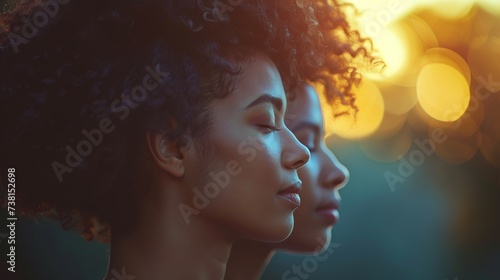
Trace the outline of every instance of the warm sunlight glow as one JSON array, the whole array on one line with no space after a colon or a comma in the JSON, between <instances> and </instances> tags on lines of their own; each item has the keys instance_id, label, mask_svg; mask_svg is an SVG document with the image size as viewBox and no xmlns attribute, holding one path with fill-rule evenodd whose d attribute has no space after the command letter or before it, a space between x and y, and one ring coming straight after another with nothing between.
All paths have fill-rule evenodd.
<instances>
[{"instance_id":1,"label":"warm sunlight glow","mask_svg":"<svg viewBox=\"0 0 500 280\"><path fill-rule=\"evenodd\" d=\"M462 1L453 0L437 1L433 0L431 1L420 1L420 3L426 3L424 4L432 3L428 7L435 13L440 16L444 18L451 19L459 19L467 15L471 9L474 1L466 0L467 1L462 0Z\"/></svg>"},{"instance_id":2,"label":"warm sunlight glow","mask_svg":"<svg viewBox=\"0 0 500 280\"><path fill-rule=\"evenodd\" d=\"M392 137L401 131L407 120L408 113L400 114L399 115L390 113L386 111L384 115L381 123L378 128L370 137L371 138L383 139Z\"/></svg>"},{"instance_id":3,"label":"warm sunlight glow","mask_svg":"<svg viewBox=\"0 0 500 280\"><path fill-rule=\"evenodd\" d=\"M412 144L413 136L412 130L408 127L404 127L395 135L389 138L379 139L367 139L359 142L360 147L366 156L373 160L380 162L391 162L396 161L400 159L407 153L410 148Z\"/></svg>"},{"instance_id":4,"label":"warm sunlight glow","mask_svg":"<svg viewBox=\"0 0 500 280\"><path fill-rule=\"evenodd\" d=\"M474 134L469 137L458 139L449 139L443 143L436 143L435 151L438 157L442 159L442 160L451 164L462 164L473 158L478 152L480 148L481 140L481 134Z\"/></svg>"},{"instance_id":5,"label":"warm sunlight glow","mask_svg":"<svg viewBox=\"0 0 500 280\"><path fill-rule=\"evenodd\" d=\"M492 36L486 37L482 37L475 38L471 43L469 48L468 59L472 74L476 80L484 86L490 91L495 92L500 90L500 37Z\"/></svg>"},{"instance_id":6,"label":"warm sunlight glow","mask_svg":"<svg viewBox=\"0 0 500 280\"><path fill-rule=\"evenodd\" d=\"M334 134L346 139L356 139L367 157L380 162L397 161L410 147L412 140L432 134L433 129L441 131L446 135L446 141L436 144L435 155L443 161L452 164L463 164L479 154L494 166L500 166L500 111L497 106L500 101L500 13L500 0L350 0L359 13L352 13L356 19L355 24L363 36L371 41L376 56L385 62L386 67L380 71L372 71L359 66L358 70L363 76L363 84L357 95L356 103L360 110L356 120L353 115L326 119L327 133ZM348 110L343 106L337 112ZM381 98L384 104L379 104Z\"/></svg>"},{"instance_id":7,"label":"warm sunlight glow","mask_svg":"<svg viewBox=\"0 0 500 280\"><path fill-rule=\"evenodd\" d=\"M466 79L468 84L472 83L471 82L471 73L468 65L466 61L458 54L450 49L437 47L439 48L431 48L426 50L425 54L423 58L423 64L425 65L435 63L445 64L454 68L462 74Z\"/></svg>"},{"instance_id":8,"label":"warm sunlight glow","mask_svg":"<svg viewBox=\"0 0 500 280\"><path fill-rule=\"evenodd\" d=\"M490 12L496 14L500 14L500 2L497 0L478 0L479 4L481 5Z\"/></svg>"},{"instance_id":9,"label":"warm sunlight glow","mask_svg":"<svg viewBox=\"0 0 500 280\"><path fill-rule=\"evenodd\" d=\"M346 139L359 139L368 136L376 131L382 121L384 113L384 103L380 91L376 85L372 82L365 80L356 91L356 105L359 109L358 113L355 115L349 106L340 105L337 111L351 111L351 114L340 116L334 119L330 117L325 118L325 124L327 131ZM326 109L325 111L327 117L330 113Z\"/></svg>"},{"instance_id":10,"label":"warm sunlight glow","mask_svg":"<svg viewBox=\"0 0 500 280\"><path fill-rule=\"evenodd\" d=\"M380 56L384 61L386 65L382 76L369 76L373 79L391 77L401 72L408 62L408 55L409 46L402 40L407 37L401 27L392 26L382 29L378 35L372 38L374 45Z\"/></svg>"},{"instance_id":11,"label":"warm sunlight glow","mask_svg":"<svg viewBox=\"0 0 500 280\"><path fill-rule=\"evenodd\" d=\"M453 67L444 64L432 63L424 67L421 71L417 81L417 97L424 111L433 118L442 121L454 121L464 114L468 106L470 99L469 86L463 75Z\"/></svg>"},{"instance_id":12,"label":"warm sunlight glow","mask_svg":"<svg viewBox=\"0 0 500 280\"><path fill-rule=\"evenodd\" d=\"M418 101L417 99L415 86L407 87L409 86L401 86L390 83L384 83L379 85L384 100L385 108L388 113L396 114L397 115L406 113L412 109Z\"/></svg>"}]
</instances>

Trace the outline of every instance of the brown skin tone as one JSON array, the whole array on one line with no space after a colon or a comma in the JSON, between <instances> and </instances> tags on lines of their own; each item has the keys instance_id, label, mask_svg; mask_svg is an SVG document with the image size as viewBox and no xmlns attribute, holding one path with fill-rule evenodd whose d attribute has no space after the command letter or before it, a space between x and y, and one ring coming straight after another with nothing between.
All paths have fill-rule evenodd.
<instances>
[{"instance_id":1,"label":"brown skin tone","mask_svg":"<svg viewBox=\"0 0 500 280\"><path fill-rule=\"evenodd\" d=\"M116 270L120 275L124 267L127 274L142 280L171 279L223 279L225 269L231 246L235 240L245 238L270 242L279 242L288 237L293 227L293 212L297 206L283 197L282 192L298 181L297 169L308 161L310 154L285 125L283 117L287 102L279 74L273 62L263 54L257 53L252 61L241 65L243 72L238 78L237 88L225 98L214 100L210 105L211 128L208 136L203 138L209 145L209 154L203 153L197 141L187 138L189 144L181 147L165 139L161 134L149 133L145 139L150 158L145 169L151 184L147 187L152 190L142 199L138 219L138 224L131 233L125 236L113 236L111 247L111 262L105 280L116 278L112 271ZM198 209L193 201L195 190L205 194L206 187L217 182L209 173L217 174L228 173L227 185L220 183L217 195L212 195L204 207ZM180 211L181 205L189 206L192 212Z\"/></svg>"},{"instance_id":2,"label":"brown skin tone","mask_svg":"<svg viewBox=\"0 0 500 280\"><path fill-rule=\"evenodd\" d=\"M326 146L324 142L324 128L320 102L317 94L311 86L303 84L297 88L295 98L289 102L286 116L287 124L300 142L310 149L311 157L309 162L298 170L299 176L303 183L301 194L301 206L294 212L295 224L293 231L289 238L279 243L265 243L252 240L239 240L233 245L227 267L225 279L229 280L244 279L259 279L262 272L274 254L278 250L285 250L297 253L318 253L326 249L330 243L332 226L338 219L338 209L340 202L339 190L347 183L349 176L348 170L339 162L331 151Z\"/></svg>"}]
</instances>

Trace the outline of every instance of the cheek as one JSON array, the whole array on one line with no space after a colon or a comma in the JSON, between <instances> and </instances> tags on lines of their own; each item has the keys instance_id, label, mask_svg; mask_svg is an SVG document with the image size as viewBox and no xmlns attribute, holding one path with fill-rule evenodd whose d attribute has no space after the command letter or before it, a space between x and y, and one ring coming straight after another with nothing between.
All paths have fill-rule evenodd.
<instances>
[{"instance_id":1,"label":"cheek","mask_svg":"<svg viewBox=\"0 0 500 280\"><path fill-rule=\"evenodd\" d=\"M313 156L303 167L299 168L297 172L300 179L302 181L303 187L305 186L312 191L313 189L321 187L319 185L320 179L319 181L319 176L321 169L321 164L317 157Z\"/></svg>"},{"instance_id":2,"label":"cheek","mask_svg":"<svg viewBox=\"0 0 500 280\"><path fill-rule=\"evenodd\" d=\"M316 207L319 202L319 197L321 193L320 187L318 183L318 179L319 169L315 163L313 158L311 163L309 162L304 166L298 170L299 179L302 181L302 189L300 194L301 198L301 206L296 210L294 215L298 224L302 224L312 220L311 217L314 213Z\"/></svg>"},{"instance_id":3,"label":"cheek","mask_svg":"<svg viewBox=\"0 0 500 280\"><path fill-rule=\"evenodd\" d=\"M234 209L235 212L242 211L237 209L245 208L249 209L248 204L255 205L256 201L263 203L262 208L271 207L275 198L275 194L282 185L281 179L278 148L272 145L264 139L257 138L257 134L252 132L246 131L246 135L242 134L230 133L231 130L227 130L225 136L221 137L222 133L212 136L213 147L208 160L204 158L204 163L199 165L197 176L198 180L196 184L198 188L203 186L210 182L214 182L220 186L222 182L227 182L215 198L212 198L211 209L217 208Z\"/></svg>"},{"instance_id":4,"label":"cheek","mask_svg":"<svg viewBox=\"0 0 500 280\"><path fill-rule=\"evenodd\" d=\"M313 185L316 180L314 180L318 175L314 164L311 159L308 163L302 167L297 170L297 171L299 178L302 182L303 186L306 185Z\"/></svg>"},{"instance_id":5,"label":"cheek","mask_svg":"<svg viewBox=\"0 0 500 280\"><path fill-rule=\"evenodd\" d=\"M241 162L242 166L246 166L250 170L257 170L262 175L258 177L264 177L265 173L274 175L274 177L280 173L281 165L281 147L278 136L277 134L267 135L257 133L253 133L246 136L238 145L238 157Z\"/></svg>"}]
</instances>

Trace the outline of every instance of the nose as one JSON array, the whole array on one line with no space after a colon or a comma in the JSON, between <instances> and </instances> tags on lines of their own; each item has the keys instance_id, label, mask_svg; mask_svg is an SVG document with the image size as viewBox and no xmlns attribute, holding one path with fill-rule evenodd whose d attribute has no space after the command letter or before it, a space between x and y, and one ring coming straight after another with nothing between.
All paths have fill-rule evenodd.
<instances>
[{"instance_id":1,"label":"nose","mask_svg":"<svg viewBox=\"0 0 500 280\"><path fill-rule=\"evenodd\" d=\"M300 143L292 132L287 128L283 129L284 135L284 147L282 155L282 164L288 169L297 169L303 166L309 161L310 157L310 153L308 149L304 145Z\"/></svg>"},{"instance_id":2,"label":"nose","mask_svg":"<svg viewBox=\"0 0 500 280\"><path fill-rule=\"evenodd\" d=\"M331 188L339 190L344 187L349 182L350 174L348 170L343 164L339 162L335 155L325 146L321 149L324 150L324 158L325 162L323 163L322 168L320 175L322 185L326 188Z\"/></svg>"}]
</instances>

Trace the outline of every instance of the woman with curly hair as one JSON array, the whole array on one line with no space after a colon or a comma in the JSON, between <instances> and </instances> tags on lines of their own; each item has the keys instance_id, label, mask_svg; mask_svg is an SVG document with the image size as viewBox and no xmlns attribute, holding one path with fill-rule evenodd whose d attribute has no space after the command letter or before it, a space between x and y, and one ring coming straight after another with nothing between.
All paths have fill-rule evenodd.
<instances>
[{"instance_id":1,"label":"woman with curly hair","mask_svg":"<svg viewBox=\"0 0 500 280\"><path fill-rule=\"evenodd\" d=\"M318 260L322 261L326 257L318 255L329 247L331 240L331 233L332 227L339 219L340 196L339 191L349 181L349 172L337 159L333 153L326 146L324 140L325 131L323 117L319 98L317 93L311 85L301 84L294 91L293 97L289 101L285 117L287 125L301 143L307 147L311 155L310 160L302 167L298 171L299 178L302 182L301 199L301 206L294 213L294 227L292 233L285 241L277 243L268 243L251 240L238 240L233 244L227 266L225 278L229 280L242 279L246 280L253 279L259 279L261 274L276 251L280 250L303 254L314 254ZM300 269L285 271L282 279L305 279L309 272Z\"/></svg>"},{"instance_id":2,"label":"woman with curly hair","mask_svg":"<svg viewBox=\"0 0 500 280\"><path fill-rule=\"evenodd\" d=\"M16 168L16 209L26 215L44 214L59 220L64 228L79 230L86 239L99 239L111 242L110 268L106 279L113 279L113 270L122 271L141 279L222 279L231 244L241 238L270 242L283 241L294 226L292 213L299 203L298 192L301 188L295 171L309 159L309 153L285 126L283 117L287 104L286 94L301 80L319 83L325 87L324 94L333 102L352 103L350 89L360 78L350 60L359 53L367 57L358 34L349 29L339 5L336 1L256 1L149 0L145 1L41 0L20 2L12 12L1 15L0 140L0 169ZM1 174L2 187L7 188L8 178Z\"/></svg>"}]
</instances>

